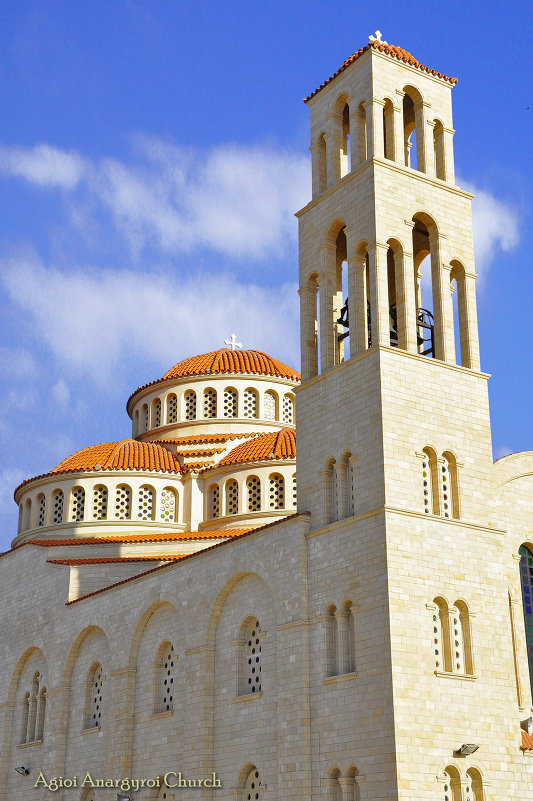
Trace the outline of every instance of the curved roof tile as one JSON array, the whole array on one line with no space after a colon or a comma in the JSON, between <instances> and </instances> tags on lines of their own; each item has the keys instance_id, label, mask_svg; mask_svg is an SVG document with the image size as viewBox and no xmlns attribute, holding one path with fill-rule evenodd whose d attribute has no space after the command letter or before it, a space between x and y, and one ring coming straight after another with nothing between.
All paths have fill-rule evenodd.
<instances>
[{"instance_id":1,"label":"curved roof tile","mask_svg":"<svg viewBox=\"0 0 533 801\"><path fill-rule=\"evenodd\" d=\"M296 437L294 429L284 428L279 431L265 434L255 437L250 441L239 445L229 452L225 458L208 469L215 469L224 466L250 462L285 459L292 460L296 459Z\"/></svg>"},{"instance_id":2,"label":"curved roof tile","mask_svg":"<svg viewBox=\"0 0 533 801\"><path fill-rule=\"evenodd\" d=\"M191 376L219 374L240 374L265 375L289 379L295 381L300 381L300 374L294 369L263 352L255 350L232 350L228 348L224 348L215 351L188 358L176 364L160 378L139 387L132 394L128 400L128 407L132 398L141 390L164 381Z\"/></svg>"},{"instance_id":3,"label":"curved roof tile","mask_svg":"<svg viewBox=\"0 0 533 801\"><path fill-rule=\"evenodd\" d=\"M343 63L338 70L308 96L303 99L306 103L314 97L327 85L355 61L371 48L391 56L403 62L446 81L454 86L457 82L457 78L448 76L423 65L414 58L411 53L397 46L373 41L357 51L345 61Z\"/></svg>"}]
</instances>

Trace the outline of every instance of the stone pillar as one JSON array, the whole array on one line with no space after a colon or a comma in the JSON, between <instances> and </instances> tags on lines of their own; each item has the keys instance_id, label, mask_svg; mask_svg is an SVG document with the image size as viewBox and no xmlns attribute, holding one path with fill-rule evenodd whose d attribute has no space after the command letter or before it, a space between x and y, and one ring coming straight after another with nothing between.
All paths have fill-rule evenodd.
<instances>
[{"instance_id":1,"label":"stone pillar","mask_svg":"<svg viewBox=\"0 0 533 801\"><path fill-rule=\"evenodd\" d=\"M317 528L321 528L328 525L332 520L332 482L333 474L331 469L323 469L319 474L322 479L322 507L321 518L318 522Z\"/></svg>"},{"instance_id":2,"label":"stone pillar","mask_svg":"<svg viewBox=\"0 0 533 801\"><path fill-rule=\"evenodd\" d=\"M402 166L405 166L405 154L404 131L403 108L403 98L405 94L402 90L397 90L398 104L394 106L393 120L394 138L394 159L396 163Z\"/></svg>"},{"instance_id":3,"label":"stone pillar","mask_svg":"<svg viewBox=\"0 0 533 801\"><path fill-rule=\"evenodd\" d=\"M350 611L340 610L335 611L336 636L335 640L336 652L336 664L337 668L336 672L339 676L351 672L350 643L350 635L349 631L350 619Z\"/></svg>"},{"instance_id":4,"label":"stone pillar","mask_svg":"<svg viewBox=\"0 0 533 801\"><path fill-rule=\"evenodd\" d=\"M433 295L433 303L435 346L435 358L453 364L455 363L455 353L452 296L450 290L450 267L444 265L442 255L442 235L431 236L430 246Z\"/></svg>"},{"instance_id":5,"label":"stone pillar","mask_svg":"<svg viewBox=\"0 0 533 801\"><path fill-rule=\"evenodd\" d=\"M327 188L335 185L340 179L340 154L342 143L342 118L335 115L330 115L330 121L331 129L324 135L326 143L326 162Z\"/></svg>"},{"instance_id":6,"label":"stone pillar","mask_svg":"<svg viewBox=\"0 0 533 801\"><path fill-rule=\"evenodd\" d=\"M334 244L328 242L322 246L321 253L323 268L323 274L319 277L320 297L320 364L322 373L334 366L337 347L337 328L335 308L336 282L336 248Z\"/></svg>"},{"instance_id":7,"label":"stone pillar","mask_svg":"<svg viewBox=\"0 0 533 801\"><path fill-rule=\"evenodd\" d=\"M334 467L336 494L336 506L337 512L336 516L337 520L344 520L348 515L346 471L347 465L343 462L336 462Z\"/></svg>"},{"instance_id":8,"label":"stone pillar","mask_svg":"<svg viewBox=\"0 0 533 801\"><path fill-rule=\"evenodd\" d=\"M434 121L429 119L430 113L430 104L425 102L422 105L423 143L423 149L424 171L428 177L436 178L434 137Z\"/></svg>"},{"instance_id":9,"label":"stone pillar","mask_svg":"<svg viewBox=\"0 0 533 801\"><path fill-rule=\"evenodd\" d=\"M369 260L370 286L371 326L371 341L372 347L378 345L390 345L389 305L388 300L387 257L388 245L377 243L368 248Z\"/></svg>"},{"instance_id":10,"label":"stone pillar","mask_svg":"<svg viewBox=\"0 0 533 801\"><path fill-rule=\"evenodd\" d=\"M365 106L367 112L366 116L367 124L367 154L369 158L384 158L384 152L383 114L384 101L373 97Z\"/></svg>"},{"instance_id":11,"label":"stone pillar","mask_svg":"<svg viewBox=\"0 0 533 801\"><path fill-rule=\"evenodd\" d=\"M361 113L359 107L355 106L354 98L352 96L349 103L349 115L350 137L350 170L353 171L365 160L361 152L359 131L360 125L360 115Z\"/></svg>"},{"instance_id":12,"label":"stone pillar","mask_svg":"<svg viewBox=\"0 0 533 801\"><path fill-rule=\"evenodd\" d=\"M403 253L395 256L397 318L398 322L398 346L411 353L417 354L416 303L413 256L411 252L404 251ZM414 223L408 223L412 228Z\"/></svg>"},{"instance_id":13,"label":"stone pillar","mask_svg":"<svg viewBox=\"0 0 533 801\"><path fill-rule=\"evenodd\" d=\"M185 684L189 701L186 710L185 728L187 741L183 750L188 754L191 776L209 776L214 768L214 756L213 752L214 736L213 726L214 720L215 647L208 644L186 650L186 662L185 666L186 676ZM209 788L200 788L193 794L204 801L217 797L217 791ZM237 687L233 687L231 691L236 694Z\"/></svg>"},{"instance_id":14,"label":"stone pillar","mask_svg":"<svg viewBox=\"0 0 533 801\"><path fill-rule=\"evenodd\" d=\"M311 152L312 166L312 199L318 197L321 192L320 181L320 150L321 146L319 142L316 142L309 147L309 151Z\"/></svg>"},{"instance_id":15,"label":"stone pillar","mask_svg":"<svg viewBox=\"0 0 533 801\"><path fill-rule=\"evenodd\" d=\"M367 302L366 271L366 260L365 255L350 251L348 262L349 307L350 357L358 355L366 350L368 345Z\"/></svg>"},{"instance_id":16,"label":"stone pillar","mask_svg":"<svg viewBox=\"0 0 533 801\"><path fill-rule=\"evenodd\" d=\"M461 342L461 353L463 366L480 371L480 361L477 314L475 284L476 274L465 272L462 281L463 285L458 295L458 299ZM458 280L458 291L460 287Z\"/></svg>"},{"instance_id":17,"label":"stone pillar","mask_svg":"<svg viewBox=\"0 0 533 801\"><path fill-rule=\"evenodd\" d=\"M341 790L341 801L351 801L355 798L354 791L356 780L352 777L339 777L337 780L340 786Z\"/></svg>"},{"instance_id":18,"label":"stone pillar","mask_svg":"<svg viewBox=\"0 0 533 801\"><path fill-rule=\"evenodd\" d=\"M446 181L453 184L455 183L454 161L453 140L454 130L450 128L443 128L443 139L444 161L444 172Z\"/></svg>"}]
</instances>

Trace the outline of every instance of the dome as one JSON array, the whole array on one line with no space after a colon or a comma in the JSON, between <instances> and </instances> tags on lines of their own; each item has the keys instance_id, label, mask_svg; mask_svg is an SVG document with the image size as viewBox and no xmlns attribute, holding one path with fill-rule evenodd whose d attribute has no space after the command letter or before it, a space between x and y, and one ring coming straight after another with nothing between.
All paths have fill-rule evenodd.
<instances>
[{"instance_id":1,"label":"dome","mask_svg":"<svg viewBox=\"0 0 533 801\"><path fill-rule=\"evenodd\" d=\"M42 478L47 475L104 470L132 470L177 473L181 472L178 460L165 447L152 442L141 442L131 439L127 439L122 441L96 444L78 451L63 460L47 474L28 479L16 488L15 495L19 488L33 481L37 478Z\"/></svg>"},{"instance_id":2,"label":"dome","mask_svg":"<svg viewBox=\"0 0 533 801\"><path fill-rule=\"evenodd\" d=\"M266 433L255 437L250 441L240 444L233 449L219 462L207 469L215 469L223 466L234 465L242 463L284 459L293 461L296 457L296 437L294 429L284 428L279 431Z\"/></svg>"},{"instance_id":3,"label":"dome","mask_svg":"<svg viewBox=\"0 0 533 801\"><path fill-rule=\"evenodd\" d=\"M164 381L192 376L223 374L242 374L270 376L300 382L300 374L294 369L263 352L255 350L232 350L228 348L223 348L216 351L190 357L176 364L160 378L139 387L129 398L128 405L139 391Z\"/></svg>"}]
</instances>

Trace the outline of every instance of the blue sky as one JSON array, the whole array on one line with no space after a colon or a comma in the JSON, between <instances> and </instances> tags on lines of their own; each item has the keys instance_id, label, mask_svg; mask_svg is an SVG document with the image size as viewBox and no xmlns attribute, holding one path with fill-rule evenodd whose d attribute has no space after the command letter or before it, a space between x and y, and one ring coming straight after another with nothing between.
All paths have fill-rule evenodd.
<instances>
[{"instance_id":1,"label":"blue sky","mask_svg":"<svg viewBox=\"0 0 533 801\"><path fill-rule=\"evenodd\" d=\"M493 374L490 390L495 455L533 448L530 399L533 391L529 354L533 281L530 250L533 96L530 62L532 17L529 3L461 2L290 2L142 2L19 2L4 3L0 40L0 305L3 335L0 350L1 397L0 551L15 537L17 512L11 492L22 479L47 471L70 452L95 442L125 438L131 432L124 402L135 387L158 377L180 358L219 347L233 330L246 347L260 348L298 367L297 232L293 213L311 198L307 108L301 101L379 28L387 41L404 47L423 63L460 79L453 92L456 168L460 183L478 194L474 206L478 303L483 369Z\"/></svg>"}]
</instances>

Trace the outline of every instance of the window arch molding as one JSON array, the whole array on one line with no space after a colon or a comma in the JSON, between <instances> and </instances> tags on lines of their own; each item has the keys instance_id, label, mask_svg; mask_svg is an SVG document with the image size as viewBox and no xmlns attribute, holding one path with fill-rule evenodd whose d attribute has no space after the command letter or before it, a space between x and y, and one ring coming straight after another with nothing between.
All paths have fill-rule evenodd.
<instances>
[{"instance_id":1,"label":"window arch molding","mask_svg":"<svg viewBox=\"0 0 533 801\"><path fill-rule=\"evenodd\" d=\"M103 711L103 701L105 677L101 663L95 660L91 665L87 673L87 678L85 684L85 699L84 722L84 729L101 728Z\"/></svg>"},{"instance_id":2,"label":"window arch molding","mask_svg":"<svg viewBox=\"0 0 533 801\"><path fill-rule=\"evenodd\" d=\"M165 640L160 645L157 651L153 667L153 708L154 714L165 713L171 713L174 711L176 699L175 698L177 665L177 656L173 645L170 640Z\"/></svg>"},{"instance_id":3,"label":"window arch molding","mask_svg":"<svg viewBox=\"0 0 533 801\"><path fill-rule=\"evenodd\" d=\"M254 763L246 763L239 772L237 782L236 797L237 801L260 801L262 797L264 786L261 780L261 772Z\"/></svg>"},{"instance_id":4,"label":"window arch molding","mask_svg":"<svg viewBox=\"0 0 533 801\"><path fill-rule=\"evenodd\" d=\"M526 641L527 661L529 672L531 691L533 694L533 644L531 641L531 635L533 632L533 545L529 543L520 546L518 553L520 560L519 564L522 602L524 625L524 636Z\"/></svg>"},{"instance_id":5,"label":"window arch molding","mask_svg":"<svg viewBox=\"0 0 533 801\"><path fill-rule=\"evenodd\" d=\"M263 684L262 667L262 645L265 634L262 629L260 617L253 615L248 615L242 622L238 630L238 635L235 641L237 650L237 696L242 696L262 693Z\"/></svg>"}]
</instances>

